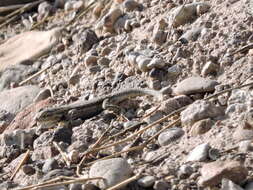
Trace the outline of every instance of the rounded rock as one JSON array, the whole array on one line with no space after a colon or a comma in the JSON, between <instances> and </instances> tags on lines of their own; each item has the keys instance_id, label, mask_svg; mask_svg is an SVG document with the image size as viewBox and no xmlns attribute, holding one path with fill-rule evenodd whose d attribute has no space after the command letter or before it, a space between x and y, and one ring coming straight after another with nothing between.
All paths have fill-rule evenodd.
<instances>
[{"instance_id":1,"label":"rounded rock","mask_svg":"<svg viewBox=\"0 0 253 190\"><path fill-rule=\"evenodd\" d=\"M184 135L184 131L180 128L171 128L164 132L159 135L158 140L159 144L162 146L166 146L168 145L179 138Z\"/></svg>"},{"instance_id":2,"label":"rounded rock","mask_svg":"<svg viewBox=\"0 0 253 190\"><path fill-rule=\"evenodd\" d=\"M90 170L89 172L89 176L92 177L102 177L106 180L99 180L96 182L99 187L103 189L108 188L117 184L129 178L132 174L132 170L130 166L126 160L122 158L115 158L111 159L99 161L92 165Z\"/></svg>"},{"instance_id":3,"label":"rounded rock","mask_svg":"<svg viewBox=\"0 0 253 190\"><path fill-rule=\"evenodd\" d=\"M145 188L150 187L155 183L155 179L157 179L153 176L145 176L143 177L137 181L140 186Z\"/></svg>"}]
</instances>

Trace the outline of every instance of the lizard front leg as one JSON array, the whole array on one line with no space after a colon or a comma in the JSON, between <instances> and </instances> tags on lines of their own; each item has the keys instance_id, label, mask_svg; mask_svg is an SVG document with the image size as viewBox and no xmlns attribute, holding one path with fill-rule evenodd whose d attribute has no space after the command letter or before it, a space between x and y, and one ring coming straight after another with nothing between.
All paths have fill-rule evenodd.
<instances>
[{"instance_id":1,"label":"lizard front leg","mask_svg":"<svg viewBox=\"0 0 253 190\"><path fill-rule=\"evenodd\" d=\"M110 98L108 98L104 100L102 106L104 110L108 110L111 111L116 114L119 115L122 113L123 113L123 109L120 107L112 103L114 102L110 101Z\"/></svg>"}]
</instances>

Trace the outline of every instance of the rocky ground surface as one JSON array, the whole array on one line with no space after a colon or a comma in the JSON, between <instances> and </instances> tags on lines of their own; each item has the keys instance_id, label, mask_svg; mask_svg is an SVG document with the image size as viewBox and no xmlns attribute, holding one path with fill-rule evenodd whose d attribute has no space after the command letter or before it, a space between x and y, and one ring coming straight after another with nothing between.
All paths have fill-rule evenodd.
<instances>
[{"instance_id":1,"label":"rocky ground surface","mask_svg":"<svg viewBox=\"0 0 253 190\"><path fill-rule=\"evenodd\" d=\"M16 16L0 12L0 89L0 189L78 190L117 189L142 190L146 189L165 190L253 190L253 144L253 93L252 89L253 53L253 15L252 2L248 0L204 0L200 1L184 0L108 0L101 1L67 0L35 1ZM154 89L163 95L163 100L146 96L128 99L120 103L121 112L117 113L107 110L89 119L51 123L41 123L36 120L37 113L48 107L55 107L78 101L86 101L114 92L134 87Z\"/></svg>"}]
</instances>

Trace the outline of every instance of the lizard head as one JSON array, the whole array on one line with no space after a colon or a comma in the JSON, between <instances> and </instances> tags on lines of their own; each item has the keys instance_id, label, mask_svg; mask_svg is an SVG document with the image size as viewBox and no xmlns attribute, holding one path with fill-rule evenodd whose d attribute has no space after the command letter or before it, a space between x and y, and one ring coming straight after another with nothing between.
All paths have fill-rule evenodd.
<instances>
[{"instance_id":1,"label":"lizard head","mask_svg":"<svg viewBox=\"0 0 253 190\"><path fill-rule=\"evenodd\" d=\"M60 121L62 116L61 115L56 113L51 113L53 112L49 110L51 109L43 109L39 110L35 117L35 119L36 121L41 123L42 122L55 122Z\"/></svg>"}]
</instances>

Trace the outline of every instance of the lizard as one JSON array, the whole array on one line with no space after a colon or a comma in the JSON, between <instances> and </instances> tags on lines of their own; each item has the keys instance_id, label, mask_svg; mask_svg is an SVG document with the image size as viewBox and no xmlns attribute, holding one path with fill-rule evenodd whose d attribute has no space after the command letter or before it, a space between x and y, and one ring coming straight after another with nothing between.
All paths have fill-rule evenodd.
<instances>
[{"instance_id":1,"label":"lizard","mask_svg":"<svg viewBox=\"0 0 253 190\"><path fill-rule=\"evenodd\" d=\"M35 117L36 121L40 123L47 122L52 122L69 121L74 120L80 118L84 120L91 118L99 114L107 109L118 107L114 106L121 102L129 98L134 97L146 95L150 95L156 97L161 101L163 97L161 92L155 90L139 88L129 88L124 90L106 95L86 101L79 101L72 103L68 105L63 105L55 107L44 108L37 113Z\"/></svg>"}]
</instances>

